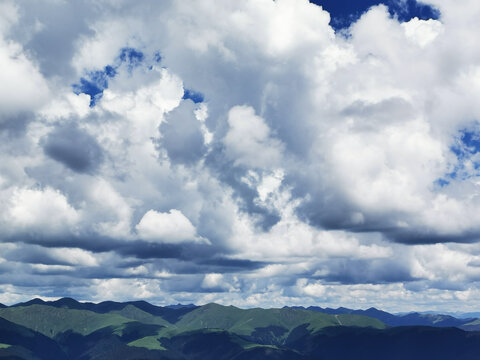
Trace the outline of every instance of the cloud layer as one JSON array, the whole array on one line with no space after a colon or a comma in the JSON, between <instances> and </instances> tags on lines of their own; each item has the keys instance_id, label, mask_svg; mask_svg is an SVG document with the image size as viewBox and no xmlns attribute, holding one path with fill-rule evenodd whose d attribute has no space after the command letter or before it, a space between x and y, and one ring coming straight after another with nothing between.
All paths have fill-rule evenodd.
<instances>
[{"instance_id":1,"label":"cloud layer","mask_svg":"<svg viewBox=\"0 0 480 360\"><path fill-rule=\"evenodd\" d=\"M0 302L11 303L37 295L46 297L71 296L86 300L144 298L156 303L217 301L245 306L271 306L320 304L365 307L374 305L393 310L466 308L478 306L480 267L480 194L478 177L480 164L480 49L477 45L479 5L470 0L460 6L451 0L431 0L426 4L399 1L351 10L352 17L337 18L334 8L305 0L205 1L61 2L39 1L4 1L0 6L0 163ZM405 15L414 8L420 18Z\"/></svg>"}]
</instances>

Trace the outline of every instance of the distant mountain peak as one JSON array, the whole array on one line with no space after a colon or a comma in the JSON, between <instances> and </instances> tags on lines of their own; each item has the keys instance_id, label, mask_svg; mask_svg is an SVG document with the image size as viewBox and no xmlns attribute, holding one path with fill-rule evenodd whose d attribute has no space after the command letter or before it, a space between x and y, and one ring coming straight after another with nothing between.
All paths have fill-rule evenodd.
<instances>
[{"instance_id":1,"label":"distant mountain peak","mask_svg":"<svg viewBox=\"0 0 480 360\"><path fill-rule=\"evenodd\" d=\"M52 303L62 305L69 305L76 304L74 305L81 304L81 303L74 299L69 297L64 297L52 302L48 302L48 303Z\"/></svg>"},{"instance_id":2,"label":"distant mountain peak","mask_svg":"<svg viewBox=\"0 0 480 360\"><path fill-rule=\"evenodd\" d=\"M15 306L23 306L36 305L40 305L45 304L45 301L39 298L35 298L26 302L16 303L18 304L12 305Z\"/></svg>"}]
</instances>

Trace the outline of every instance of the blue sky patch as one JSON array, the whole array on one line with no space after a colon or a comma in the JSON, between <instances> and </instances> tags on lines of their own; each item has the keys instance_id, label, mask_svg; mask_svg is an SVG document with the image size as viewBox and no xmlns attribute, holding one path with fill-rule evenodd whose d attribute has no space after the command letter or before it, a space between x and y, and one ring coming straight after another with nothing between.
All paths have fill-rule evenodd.
<instances>
[{"instance_id":1,"label":"blue sky patch","mask_svg":"<svg viewBox=\"0 0 480 360\"><path fill-rule=\"evenodd\" d=\"M434 185L440 187L444 187L450 184L450 181L447 180L443 178L439 178L441 179L437 179L434 183Z\"/></svg>"},{"instance_id":2,"label":"blue sky patch","mask_svg":"<svg viewBox=\"0 0 480 360\"><path fill-rule=\"evenodd\" d=\"M440 14L439 10L429 5L415 0L399 1L392 1L388 1L389 11L392 16L396 15L401 22L408 21L415 17L416 17L422 20L434 19L436 20L440 18Z\"/></svg>"},{"instance_id":3,"label":"blue sky patch","mask_svg":"<svg viewBox=\"0 0 480 360\"><path fill-rule=\"evenodd\" d=\"M459 132L459 135L454 144L449 148L456 156L458 160L460 169L465 162L472 162L471 165L476 170L480 168L480 164L479 159L474 159L475 155L480 152L480 132L464 129Z\"/></svg>"},{"instance_id":4,"label":"blue sky patch","mask_svg":"<svg viewBox=\"0 0 480 360\"><path fill-rule=\"evenodd\" d=\"M90 95L90 107L93 107L103 94L104 89L108 88L108 78L113 78L116 74L116 70L111 66L106 66L103 70L99 70L93 71L88 73L86 77L82 77L79 83L72 85L74 94L78 94L82 93Z\"/></svg>"},{"instance_id":5,"label":"blue sky patch","mask_svg":"<svg viewBox=\"0 0 480 360\"><path fill-rule=\"evenodd\" d=\"M465 180L474 176L480 176L480 157L476 154L480 154L480 128L479 131L468 129L462 129L455 138L454 143L450 148L450 151L456 156L457 161L453 167L452 171L447 174L442 178L435 181L435 185L443 187L449 184L451 180L459 179L461 180Z\"/></svg>"},{"instance_id":6,"label":"blue sky patch","mask_svg":"<svg viewBox=\"0 0 480 360\"><path fill-rule=\"evenodd\" d=\"M311 2L321 6L331 14L331 26L336 30L349 27L353 22L357 21L360 16L371 7L375 5L382 4L387 5L391 16L397 16L400 22L404 22L416 17L423 20L432 19L438 19L440 16L440 12L431 6L415 0L387 0L383 1L373 0L311 0Z\"/></svg>"},{"instance_id":7,"label":"blue sky patch","mask_svg":"<svg viewBox=\"0 0 480 360\"><path fill-rule=\"evenodd\" d=\"M195 103L200 103L204 101L204 95L199 92L193 91L195 90L185 89L184 92L182 99L189 99L193 101Z\"/></svg>"},{"instance_id":8,"label":"blue sky patch","mask_svg":"<svg viewBox=\"0 0 480 360\"><path fill-rule=\"evenodd\" d=\"M467 154L475 154L480 152L480 133L475 131L463 130L460 132L459 145L452 149L455 153L459 152L464 154L464 156Z\"/></svg>"},{"instance_id":9,"label":"blue sky patch","mask_svg":"<svg viewBox=\"0 0 480 360\"><path fill-rule=\"evenodd\" d=\"M105 74L109 77L113 77L115 76L117 72L115 68L109 65L107 65L104 69Z\"/></svg>"},{"instance_id":10,"label":"blue sky patch","mask_svg":"<svg viewBox=\"0 0 480 360\"><path fill-rule=\"evenodd\" d=\"M160 63L162 61L162 57L160 52L158 51L156 52L155 52L154 56L154 60L156 63Z\"/></svg>"},{"instance_id":11,"label":"blue sky patch","mask_svg":"<svg viewBox=\"0 0 480 360\"><path fill-rule=\"evenodd\" d=\"M119 58L120 61L127 64L128 68L130 71L134 68L139 66L144 60L145 56L144 56L143 52L137 50L132 48L126 47L121 49L120 53Z\"/></svg>"}]
</instances>

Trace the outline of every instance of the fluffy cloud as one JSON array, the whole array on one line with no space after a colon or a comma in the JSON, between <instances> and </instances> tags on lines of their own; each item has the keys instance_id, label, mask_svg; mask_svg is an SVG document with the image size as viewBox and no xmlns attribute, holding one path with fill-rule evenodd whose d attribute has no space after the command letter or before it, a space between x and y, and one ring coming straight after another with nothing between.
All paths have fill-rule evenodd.
<instances>
[{"instance_id":1,"label":"fluffy cloud","mask_svg":"<svg viewBox=\"0 0 480 360\"><path fill-rule=\"evenodd\" d=\"M136 226L136 229L140 238L150 241L172 243L177 243L187 241L198 241L195 228L190 221L180 210L173 209L166 213L158 212L154 210L149 210L142 218Z\"/></svg>"},{"instance_id":2,"label":"fluffy cloud","mask_svg":"<svg viewBox=\"0 0 480 360\"><path fill-rule=\"evenodd\" d=\"M87 296L91 296L98 301L105 301L113 298L125 301L133 299L148 299L159 293L159 281L152 281L129 279L112 278L112 279L95 280L89 289L90 294Z\"/></svg>"},{"instance_id":3,"label":"fluffy cloud","mask_svg":"<svg viewBox=\"0 0 480 360\"><path fill-rule=\"evenodd\" d=\"M243 165L252 168L269 168L278 166L282 158L282 144L277 140L271 137L270 130L262 118L255 115L253 107L237 106L229 110L228 119L229 129L223 141L226 148L226 153L229 158L233 160L236 165Z\"/></svg>"},{"instance_id":4,"label":"fluffy cloud","mask_svg":"<svg viewBox=\"0 0 480 360\"><path fill-rule=\"evenodd\" d=\"M5 220L9 222L13 227L12 231L40 233L44 233L55 236L69 230L74 230L75 225L79 219L79 214L68 202L65 196L59 192L49 188L43 190L21 189L15 190L10 200L10 205L4 216Z\"/></svg>"},{"instance_id":5,"label":"fluffy cloud","mask_svg":"<svg viewBox=\"0 0 480 360\"><path fill-rule=\"evenodd\" d=\"M34 62L30 59L24 51L22 45L6 37L12 26L19 21L19 11L17 6L12 2L7 1L2 3L0 9L0 80L4 85L0 90L0 123L3 123L7 117L21 111L29 111L38 108L42 103L48 99L49 91L47 83Z\"/></svg>"},{"instance_id":6,"label":"fluffy cloud","mask_svg":"<svg viewBox=\"0 0 480 360\"><path fill-rule=\"evenodd\" d=\"M78 172L85 172L89 173L94 172L101 163L103 159L103 154L102 150L96 141L94 137L76 128L74 125L55 128L55 131L49 134L45 141L44 150L46 154L55 160L60 162L72 170Z\"/></svg>"},{"instance_id":7,"label":"fluffy cloud","mask_svg":"<svg viewBox=\"0 0 480 360\"><path fill-rule=\"evenodd\" d=\"M208 291L215 291L219 292L228 291L235 291L234 287L227 282L222 274L214 273L208 273L210 274L206 274L201 284L202 288Z\"/></svg>"}]
</instances>

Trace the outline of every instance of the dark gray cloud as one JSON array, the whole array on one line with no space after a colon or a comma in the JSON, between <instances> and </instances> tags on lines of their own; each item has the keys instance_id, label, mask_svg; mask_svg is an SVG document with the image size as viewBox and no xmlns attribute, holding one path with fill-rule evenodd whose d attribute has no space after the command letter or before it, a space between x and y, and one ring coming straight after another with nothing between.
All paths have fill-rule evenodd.
<instances>
[{"instance_id":1,"label":"dark gray cloud","mask_svg":"<svg viewBox=\"0 0 480 360\"><path fill-rule=\"evenodd\" d=\"M212 266L218 268L223 272L243 270L253 270L258 269L267 265L269 263L258 261L253 261L246 259L231 259L223 257L216 257L211 259L201 260L200 259L199 264Z\"/></svg>"},{"instance_id":2,"label":"dark gray cloud","mask_svg":"<svg viewBox=\"0 0 480 360\"><path fill-rule=\"evenodd\" d=\"M184 245L168 244L160 244L144 242L140 241L137 241L123 246L119 250L120 254L126 255L135 256L141 259L153 259L176 258L181 258L183 255Z\"/></svg>"},{"instance_id":3,"label":"dark gray cloud","mask_svg":"<svg viewBox=\"0 0 480 360\"><path fill-rule=\"evenodd\" d=\"M41 246L48 249L61 248L78 248L98 253L108 252L126 245L125 241L106 236L102 236L96 233L86 231L82 234L65 233L63 234L45 234L39 233L18 231L16 234L9 236L3 236L2 241L6 243L22 243Z\"/></svg>"},{"instance_id":4,"label":"dark gray cloud","mask_svg":"<svg viewBox=\"0 0 480 360\"><path fill-rule=\"evenodd\" d=\"M11 114L0 114L0 133L6 133L7 136L12 137L17 137L21 135L25 132L27 126L34 118L34 114L30 112L21 112L13 115Z\"/></svg>"},{"instance_id":5,"label":"dark gray cloud","mask_svg":"<svg viewBox=\"0 0 480 360\"><path fill-rule=\"evenodd\" d=\"M24 244L19 247L13 250L9 251L4 254L5 259L18 262L34 264L55 265L69 265L68 261L53 256L48 250L48 248L32 245L26 245Z\"/></svg>"},{"instance_id":6,"label":"dark gray cloud","mask_svg":"<svg viewBox=\"0 0 480 360\"><path fill-rule=\"evenodd\" d=\"M321 277L327 281L345 284L379 284L403 282L403 283L417 280L411 275L411 271L408 266L386 259L360 260L354 260L342 259L340 260L334 260L328 263L328 274Z\"/></svg>"},{"instance_id":7,"label":"dark gray cloud","mask_svg":"<svg viewBox=\"0 0 480 360\"><path fill-rule=\"evenodd\" d=\"M161 123L160 130L161 138L158 143L160 147L165 149L171 161L175 164L185 164L189 165L194 163L203 157L206 151L203 135L201 131L201 123L196 119L194 114L195 106L194 102L190 100L183 100L178 107L166 115L165 122Z\"/></svg>"},{"instance_id":8,"label":"dark gray cloud","mask_svg":"<svg viewBox=\"0 0 480 360\"><path fill-rule=\"evenodd\" d=\"M393 229L385 231L385 234L388 238L399 243L414 245L412 244L423 244L448 243L470 243L477 242L480 238L480 232L467 232L460 234L453 233L451 234L440 234L427 230L417 229L414 231L399 231L399 229Z\"/></svg>"},{"instance_id":9,"label":"dark gray cloud","mask_svg":"<svg viewBox=\"0 0 480 360\"><path fill-rule=\"evenodd\" d=\"M366 103L362 101L355 101L344 109L342 113L343 115L352 117L358 119L362 119L359 122L359 129L366 129L381 125L382 123L408 120L412 116L414 116L414 109L411 103L401 98L392 97L374 104Z\"/></svg>"},{"instance_id":10,"label":"dark gray cloud","mask_svg":"<svg viewBox=\"0 0 480 360\"><path fill-rule=\"evenodd\" d=\"M95 138L83 130L79 129L75 123L72 122L59 126L49 133L43 143L44 152L53 159L63 164L72 170L79 173L94 173L102 163L104 158L103 151Z\"/></svg>"}]
</instances>

